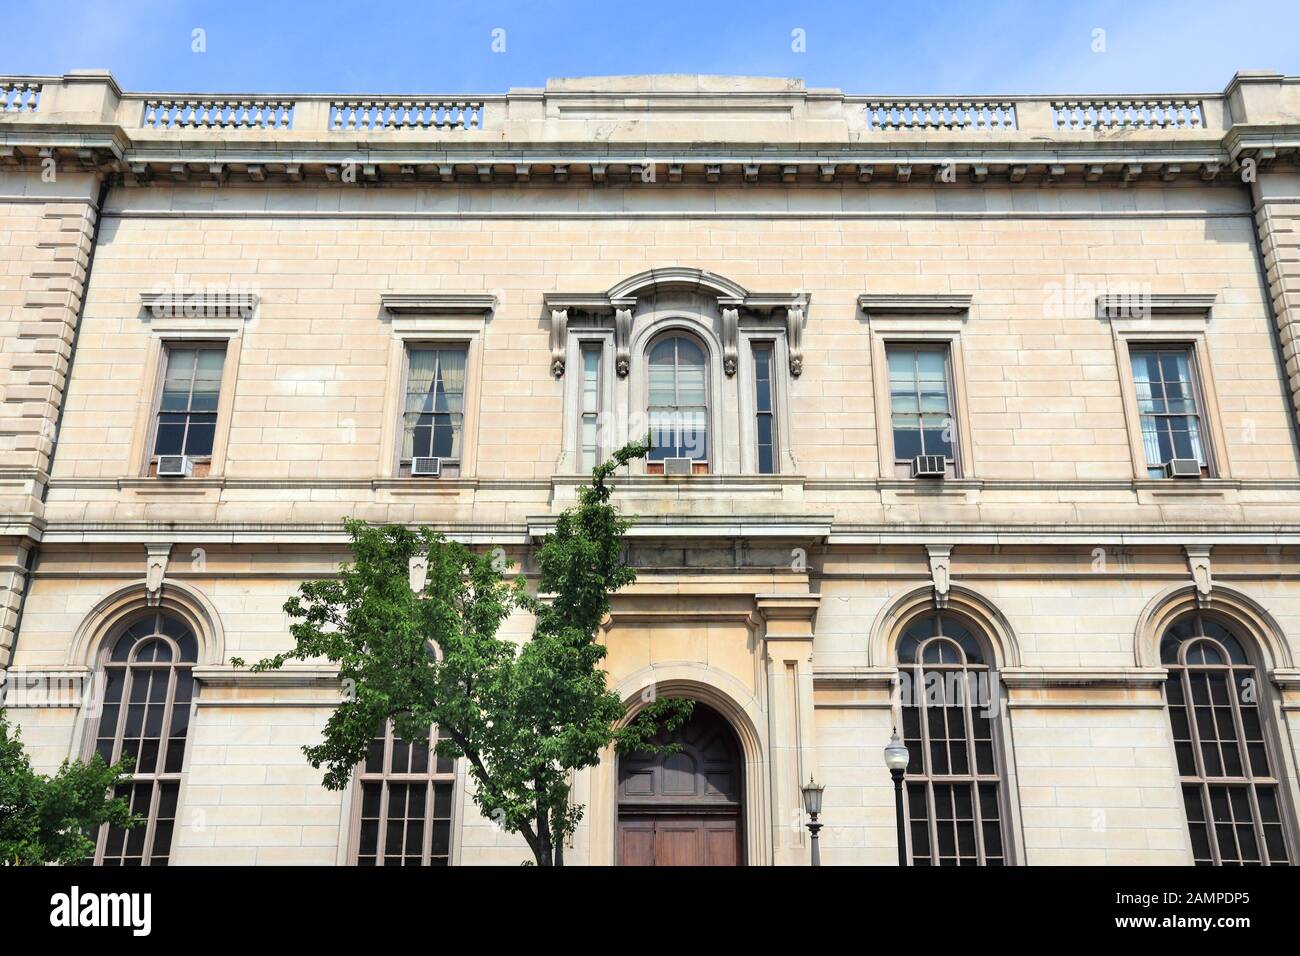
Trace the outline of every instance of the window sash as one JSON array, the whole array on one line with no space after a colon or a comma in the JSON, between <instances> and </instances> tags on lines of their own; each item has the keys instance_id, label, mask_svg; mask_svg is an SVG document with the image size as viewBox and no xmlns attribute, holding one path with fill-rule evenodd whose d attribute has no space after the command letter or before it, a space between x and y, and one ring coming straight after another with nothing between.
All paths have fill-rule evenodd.
<instances>
[{"instance_id":1,"label":"window sash","mask_svg":"<svg viewBox=\"0 0 1300 956\"><path fill-rule=\"evenodd\" d=\"M979 718L973 699L980 673L990 673L988 665L969 663L948 664L924 662L925 646L935 640L955 640L939 634L919 642L915 663L899 666L911 672L913 701L903 703L900 721L912 758L905 775L903 791L906 855L912 865L1006 865L1008 858L1008 832L995 727L991 718ZM962 688L960 705L947 699L932 706L925 696L926 676L939 673L946 690L948 674L957 675ZM949 709L959 709L966 772L952 772L951 742L959 738L952 736ZM988 770L981 770L980 750L975 730L977 719L988 725ZM956 799L962 787L969 791L971 817L957 817ZM973 839L964 853L958 823L968 819ZM934 768L933 746L943 746L948 770ZM940 827L951 827L953 853L944 853L946 833ZM935 717L944 722L945 735L937 740L932 722ZM941 819L937 811L943 796L953 812ZM908 729L913 720L917 728L915 737ZM917 839L918 827L925 840Z\"/></svg>"},{"instance_id":2,"label":"window sash","mask_svg":"<svg viewBox=\"0 0 1300 956\"><path fill-rule=\"evenodd\" d=\"M680 457L707 464L709 457L709 421L707 355L703 347L679 334L669 338L673 345L672 364L647 360L647 405L652 447L646 459L650 462L660 462L667 457ZM692 363L681 354L684 341L703 356L699 364ZM666 340L661 340L646 353L650 355Z\"/></svg>"},{"instance_id":3,"label":"window sash","mask_svg":"<svg viewBox=\"0 0 1300 956\"><path fill-rule=\"evenodd\" d=\"M1130 349L1130 364L1135 392L1143 450L1150 478L1165 478L1164 466L1171 458L1196 458L1204 474L1209 468L1199 388L1194 366L1194 350L1189 347L1145 347Z\"/></svg>"},{"instance_id":4,"label":"window sash","mask_svg":"<svg viewBox=\"0 0 1300 956\"><path fill-rule=\"evenodd\" d=\"M1267 715L1257 702L1251 705L1263 747L1264 774L1257 773L1256 761L1249 748L1254 738L1249 734L1240 697L1240 679L1251 680L1256 688L1262 686L1256 668L1251 665L1190 663L1185 660L1186 648L1208 638L1196 633L1181 643L1178 662L1166 664L1169 674L1166 684L1166 709L1169 716L1194 859L1198 865L1244 864L1281 865L1290 862L1288 823L1268 741ZM1223 677L1227 704L1215 700L1212 674ZM1266 794L1277 820L1266 821L1260 794ZM1224 759L1226 746L1231 746L1238 773L1224 773L1230 762ZM1242 842L1243 826L1253 839L1255 855L1251 857ZM1216 818L1216 806L1228 808L1228 820ZM1190 749L1191 767L1187 766L1180 743ZM1243 794L1246 804L1245 809L1232 799L1232 794ZM1216 769L1207 765L1207 751L1215 754ZM1226 802L1215 800L1217 794L1226 794ZM1207 678L1199 688L1196 677ZM1213 738L1205 736L1205 730L1213 730ZM1170 691L1175 685L1178 689L1171 699ZM1242 808L1247 812L1240 818L1236 815Z\"/></svg>"},{"instance_id":5,"label":"window sash","mask_svg":"<svg viewBox=\"0 0 1300 956\"><path fill-rule=\"evenodd\" d=\"M931 346L896 345L886 347L891 422L895 465L909 464L916 455L940 455L955 466L957 451L957 431L952 399L950 349L947 345Z\"/></svg>"},{"instance_id":6,"label":"window sash","mask_svg":"<svg viewBox=\"0 0 1300 956\"><path fill-rule=\"evenodd\" d=\"M153 456L177 454L199 459L211 458L214 441L226 350L224 346L196 346L192 347L169 347L166 351L163 374L155 418Z\"/></svg>"},{"instance_id":7,"label":"window sash","mask_svg":"<svg viewBox=\"0 0 1300 956\"><path fill-rule=\"evenodd\" d=\"M602 346L598 343L588 343L581 346L582 370L582 380L580 384L580 414L578 428L580 467L586 473L598 466L601 453L599 441L599 422L602 409L601 392L603 364L602 357Z\"/></svg>"},{"instance_id":8,"label":"window sash","mask_svg":"<svg viewBox=\"0 0 1300 956\"><path fill-rule=\"evenodd\" d=\"M369 769L369 755L358 766L355 798L357 802L352 843L352 862L356 865L450 865L454 845L455 761L436 756L435 748L440 732L431 726L429 735L421 744L427 748L424 771L393 770L398 745L405 748L407 768L411 765L411 744L396 738L391 721L383 734L378 770ZM411 795L423 786L423 803L418 817L409 815ZM374 815L366 814L367 790L379 792ZM419 827L418 848L413 848L408 841L414 825ZM445 850L434 846L434 832L445 833ZM390 850L390 837L400 825L398 849ZM439 813L439 794L446 794L445 813ZM374 841L373 852L366 845L368 828Z\"/></svg>"},{"instance_id":9,"label":"window sash","mask_svg":"<svg viewBox=\"0 0 1300 956\"><path fill-rule=\"evenodd\" d=\"M407 377L404 392L401 461L408 464L413 457L437 457L457 462L461 457L464 422L464 409L468 350L465 346L451 347L434 347L412 346L407 349Z\"/></svg>"},{"instance_id":10,"label":"window sash","mask_svg":"<svg viewBox=\"0 0 1300 956\"><path fill-rule=\"evenodd\" d=\"M756 462L758 474L771 474L777 472L777 442L774 393L775 385L772 374L774 349L771 342L754 343L753 349L755 380L755 414Z\"/></svg>"},{"instance_id":11,"label":"window sash","mask_svg":"<svg viewBox=\"0 0 1300 956\"><path fill-rule=\"evenodd\" d=\"M94 727L91 748L110 764L120 760L129 742L136 742L136 761L133 771L123 776L114 790L114 796L128 796L133 811L145 816L145 823L129 830L104 824L98 830L92 862L96 865L168 865L175 831L185 752L188 748L188 735L195 685L190 672L192 667L178 645L155 627L154 633L138 637L131 647L159 638L171 646L171 661L106 661L102 666L107 686L120 674L121 690L113 701L106 701ZM149 733L151 711L156 706L161 710L157 734ZM133 705L142 705L138 731L127 732L133 723ZM159 674L166 682L160 701L151 692ZM142 762L138 757L149 749L146 742L154 743L152 763ZM184 699L177 699L181 675L189 678ZM142 678L148 681L143 701L134 699ZM164 801L170 802L170 816L161 816ZM110 644L106 643L104 653L109 654L120 635ZM148 797L142 802L137 798L144 792Z\"/></svg>"}]
</instances>

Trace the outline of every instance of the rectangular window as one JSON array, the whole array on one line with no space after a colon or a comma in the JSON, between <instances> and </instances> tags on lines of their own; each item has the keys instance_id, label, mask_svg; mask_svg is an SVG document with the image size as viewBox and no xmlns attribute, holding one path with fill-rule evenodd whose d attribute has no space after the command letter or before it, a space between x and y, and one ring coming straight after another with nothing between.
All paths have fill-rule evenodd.
<instances>
[{"instance_id":1,"label":"rectangular window","mask_svg":"<svg viewBox=\"0 0 1300 956\"><path fill-rule=\"evenodd\" d=\"M757 451L757 469L759 474L772 474L776 472L775 422L772 365L772 343L755 343L753 347L756 392L755 401Z\"/></svg>"},{"instance_id":2,"label":"rectangular window","mask_svg":"<svg viewBox=\"0 0 1300 956\"><path fill-rule=\"evenodd\" d=\"M944 456L947 474L956 475L955 440L956 427L951 397L949 355L947 346L920 346L906 345L887 347L894 457L897 474L908 477L913 459L922 455Z\"/></svg>"},{"instance_id":3,"label":"rectangular window","mask_svg":"<svg viewBox=\"0 0 1300 956\"><path fill-rule=\"evenodd\" d=\"M1175 458L1196 460L1204 477L1210 473L1205 447L1203 424L1198 404L1191 349L1187 347L1159 347L1129 350L1144 450L1149 477L1166 478L1166 463Z\"/></svg>"},{"instance_id":4,"label":"rectangular window","mask_svg":"<svg viewBox=\"0 0 1300 956\"><path fill-rule=\"evenodd\" d=\"M463 346L451 347L411 347L408 352L408 368L403 418L402 463L408 465L413 457L435 457L459 463L462 452L462 441L467 349Z\"/></svg>"},{"instance_id":5,"label":"rectangular window","mask_svg":"<svg viewBox=\"0 0 1300 956\"><path fill-rule=\"evenodd\" d=\"M579 425L580 465L583 472L589 472L600 463L599 430L602 346L598 343L587 343L582 345L581 416Z\"/></svg>"},{"instance_id":6,"label":"rectangular window","mask_svg":"<svg viewBox=\"0 0 1300 956\"><path fill-rule=\"evenodd\" d=\"M221 346L167 348L165 369L156 422L153 455L184 455L205 460L211 457L214 441L222 373L225 360L225 348Z\"/></svg>"},{"instance_id":7,"label":"rectangular window","mask_svg":"<svg viewBox=\"0 0 1300 956\"><path fill-rule=\"evenodd\" d=\"M395 736L391 726L373 739L358 773L360 804L356 819L356 864L362 866L447 866L452 852L452 816L455 781L455 760L437 755L436 742L447 737L431 727L429 736L410 743Z\"/></svg>"}]
</instances>

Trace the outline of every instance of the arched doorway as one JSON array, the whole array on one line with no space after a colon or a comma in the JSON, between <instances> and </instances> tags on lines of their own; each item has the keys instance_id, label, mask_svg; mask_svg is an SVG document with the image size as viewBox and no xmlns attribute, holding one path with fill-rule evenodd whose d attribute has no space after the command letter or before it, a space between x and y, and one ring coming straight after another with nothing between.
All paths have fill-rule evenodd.
<instances>
[{"instance_id":1,"label":"arched doorway","mask_svg":"<svg viewBox=\"0 0 1300 956\"><path fill-rule=\"evenodd\" d=\"M618 865L661 866L734 866L743 864L743 764L739 740L727 721L709 706L696 701L690 719L674 733L660 733L655 742L678 744L677 751L661 754L629 754L618 759L618 817L616 858Z\"/></svg>"}]
</instances>

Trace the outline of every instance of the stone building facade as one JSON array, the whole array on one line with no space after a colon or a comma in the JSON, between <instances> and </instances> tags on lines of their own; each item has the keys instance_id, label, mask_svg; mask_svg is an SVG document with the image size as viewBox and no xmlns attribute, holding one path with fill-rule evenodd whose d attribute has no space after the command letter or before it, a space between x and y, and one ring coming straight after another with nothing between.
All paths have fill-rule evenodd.
<instances>
[{"instance_id":1,"label":"stone building facade","mask_svg":"<svg viewBox=\"0 0 1300 956\"><path fill-rule=\"evenodd\" d=\"M1296 860L1300 749L1300 78L1241 72L1221 94L1148 97L868 98L776 79L679 76L572 79L489 97L167 96L123 93L107 73L0 78L0 666L7 668L7 706L39 768L94 751L140 755L132 794L151 825L133 836L101 835L99 860L183 864L520 863L527 849L476 812L464 768L388 742L348 792L328 792L303 758L341 689L327 666L299 665L268 675L233 666L289 647L284 601L303 579L330 574L346 555L343 517L426 525L523 563L598 457L651 428L658 452L617 481L640 579L618 597L603 633L610 682L634 709L650 694L692 696L700 705L678 756L660 762L608 759L574 781L586 814L567 861L807 864L810 854L799 786L813 776L826 786L821 845L825 864L896 863L895 793L880 752L897 725L913 753L905 786L907 855L919 863L1130 864Z\"/></svg>"}]
</instances>

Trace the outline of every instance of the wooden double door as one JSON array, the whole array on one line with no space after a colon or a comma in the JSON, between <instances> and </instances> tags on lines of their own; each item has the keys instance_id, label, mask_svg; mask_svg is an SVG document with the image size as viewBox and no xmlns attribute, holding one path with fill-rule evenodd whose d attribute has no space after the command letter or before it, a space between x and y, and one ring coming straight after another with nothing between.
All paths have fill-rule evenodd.
<instances>
[{"instance_id":1,"label":"wooden double door","mask_svg":"<svg viewBox=\"0 0 1300 956\"><path fill-rule=\"evenodd\" d=\"M743 782L741 753L738 740L724 718L703 704L696 703L690 719L675 732L660 735L656 743L676 745L672 752L657 754L630 754L619 759L617 863L632 866L735 866L743 864Z\"/></svg>"}]
</instances>

